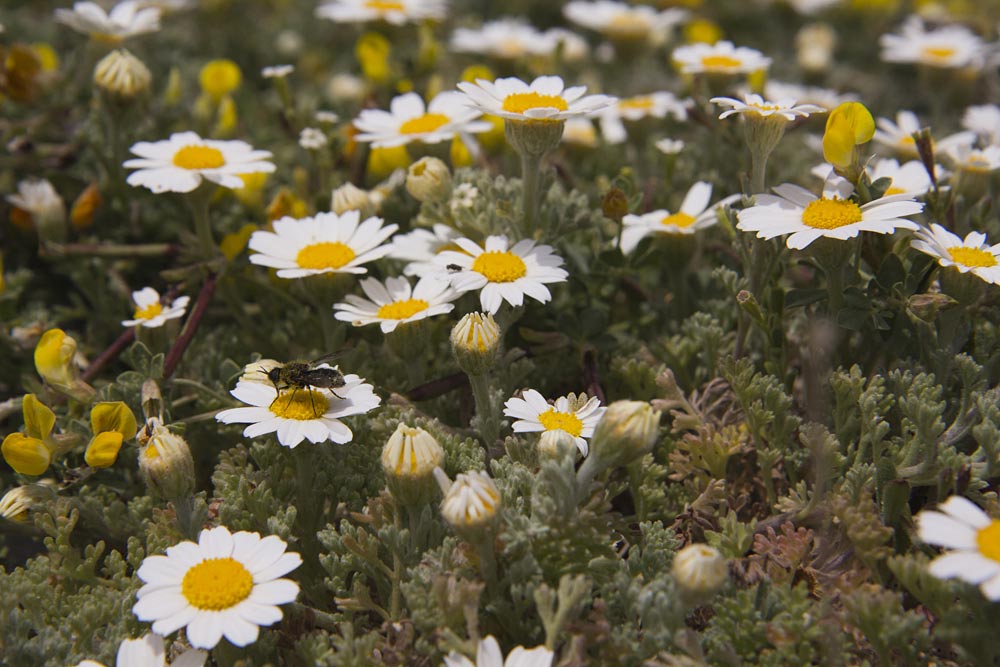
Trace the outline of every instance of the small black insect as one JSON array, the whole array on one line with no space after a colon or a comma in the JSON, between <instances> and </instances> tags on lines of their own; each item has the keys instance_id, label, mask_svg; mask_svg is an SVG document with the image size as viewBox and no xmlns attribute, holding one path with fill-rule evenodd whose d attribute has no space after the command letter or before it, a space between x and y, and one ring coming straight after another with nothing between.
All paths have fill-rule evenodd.
<instances>
[{"instance_id":1,"label":"small black insect","mask_svg":"<svg viewBox=\"0 0 1000 667\"><path fill-rule=\"evenodd\" d=\"M344 398L332 390L345 386L344 376L339 369L321 365L324 359L329 359L334 355L329 355L313 362L297 361L291 361L279 366L272 368L265 373L268 379L274 386L277 393L276 402L281 396L281 391L285 389L292 389L288 399L289 406L298 392L301 388L310 391L310 401L314 401L313 388L328 389L338 398ZM323 411L317 412L315 405L311 403L314 414L320 415Z\"/></svg>"},{"instance_id":2,"label":"small black insect","mask_svg":"<svg viewBox=\"0 0 1000 667\"><path fill-rule=\"evenodd\" d=\"M456 264L448 264L447 266L446 264L446 269L451 272L459 272L463 270L461 266Z\"/></svg>"}]
</instances>

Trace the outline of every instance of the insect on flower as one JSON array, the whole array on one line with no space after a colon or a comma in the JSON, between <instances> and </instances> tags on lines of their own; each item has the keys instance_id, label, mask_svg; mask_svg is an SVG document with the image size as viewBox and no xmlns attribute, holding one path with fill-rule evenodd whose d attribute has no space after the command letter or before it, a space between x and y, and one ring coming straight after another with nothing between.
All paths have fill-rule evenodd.
<instances>
[{"instance_id":1,"label":"insect on flower","mask_svg":"<svg viewBox=\"0 0 1000 667\"><path fill-rule=\"evenodd\" d=\"M287 389L292 390L287 399L289 406L300 389L309 391L310 399L314 414L322 414L322 410L318 411L314 403L315 397L311 389L328 389L338 398L344 398L333 391L345 385L344 376L338 368L329 366L325 362L335 357L338 353L333 353L319 358L311 362L301 361L290 361L267 370L261 369L275 388L277 395L274 400L275 403L283 397L282 390Z\"/></svg>"}]
</instances>

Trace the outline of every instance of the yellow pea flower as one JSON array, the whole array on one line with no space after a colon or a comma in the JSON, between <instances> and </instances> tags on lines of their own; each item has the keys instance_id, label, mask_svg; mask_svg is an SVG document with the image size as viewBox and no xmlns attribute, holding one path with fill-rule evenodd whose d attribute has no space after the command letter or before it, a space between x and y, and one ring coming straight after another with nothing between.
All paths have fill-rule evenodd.
<instances>
[{"instance_id":1,"label":"yellow pea flower","mask_svg":"<svg viewBox=\"0 0 1000 667\"><path fill-rule=\"evenodd\" d=\"M31 437L19 432L8 434L0 447L4 459L17 473L35 476L40 475L46 471L52 461L52 452L47 444L39 439Z\"/></svg>"},{"instance_id":2,"label":"yellow pea flower","mask_svg":"<svg viewBox=\"0 0 1000 667\"><path fill-rule=\"evenodd\" d=\"M378 33L368 32L360 37L355 47L355 55L361 67L364 77L373 83L380 84L386 83L391 77L391 67L389 59L391 51L391 45L388 39Z\"/></svg>"},{"instance_id":3,"label":"yellow pea flower","mask_svg":"<svg viewBox=\"0 0 1000 667\"><path fill-rule=\"evenodd\" d=\"M69 387L75 382L75 374L72 363L77 347L76 341L60 329L50 329L43 334L35 348L34 355L36 370L45 382L55 387Z\"/></svg>"},{"instance_id":4,"label":"yellow pea flower","mask_svg":"<svg viewBox=\"0 0 1000 667\"><path fill-rule=\"evenodd\" d=\"M491 69L485 65L478 64L466 67L461 74L460 79L461 81L473 83L478 79L482 79L491 81L495 79L495 75Z\"/></svg>"},{"instance_id":5,"label":"yellow pea flower","mask_svg":"<svg viewBox=\"0 0 1000 667\"><path fill-rule=\"evenodd\" d=\"M119 400L114 402L100 402L95 404L91 411L91 421L93 432L97 434L109 432L117 432L127 439L134 437L137 432L137 422L135 416L127 405Z\"/></svg>"},{"instance_id":6,"label":"yellow pea flower","mask_svg":"<svg viewBox=\"0 0 1000 667\"><path fill-rule=\"evenodd\" d=\"M855 163L855 146L868 142L874 136L875 126L872 115L864 105L858 102L844 102L837 107L829 114L823 139L824 158L838 169L848 169Z\"/></svg>"},{"instance_id":7,"label":"yellow pea flower","mask_svg":"<svg viewBox=\"0 0 1000 667\"><path fill-rule=\"evenodd\" d=\"M368 157L368 173L374 180L380 180L387 177L397 169L406 169L411 162L411 158L405 146L392 147L372 148Z\"/></svg>"},{"instance_id":8,"label":"yellow pea flower","mask_svg":"<svg viewBox=\"0 0 1000 667\"><path fill-rule=\"evenodd\" d=\"M724 34L720 26L716 23L707 19L695 19L687 24L683 29L685 42L692 43L699 43L714 44L723 38Z\"/></svg>"},{"instance_id":9,"label":"yellow pea flower","mask_svg":"<svg viewBox=\"0 0 1000 667\"><path fill-rule=\"evenodd\" d=\"M72 205L70 213L70 221L74 228L78 230L84 230L88 228L92 225L96 211L102 206L103 200L98 186L96 182L89 185L77 198Z\"/></svg>"},{"instance_id":10,"label":"yellow pea flower","mask_svg":"<svg viewBox=\"0 0 1000 667\"><path fill-rule=\"evenodd\" d=\"M222 137L232 136L235 130L238 122L238 115L235 102L231 96L226 95L218 102L218 116L214 132L215 136Z\"/></svg>"},{"instance_id":11,"label":"yellow pea flower","mask_svg":"<svg viewBox=\"0 0 1000 667\"><path fill-rule=\"evenodd\" d=\"M228 59L217 59L206 63L201 69L199 75L199 81L202 91L217 103L221 101L223 97L233 92L240 86L242 79L242 74L238 64Z\"/></svg>"},{"instance_id":12,"label":"yellow pea flower","mask_svg":"<svg viewBox=\"0 0 1000 667\"><path fill-rule=\"evenodd\" d=\"M229 261L233 261L243 250L247 245L249 239L253 232L259 230L258 226L251 223L247 223L241 227L238 231L225 235L220 244L220 248L223 254Z\"/></svg>"},{"instance_id":13,"label":"yellow pea flower","mask_svg":"<svg viewBox=\"0 0 1000 667\"><path fill-rule=\"evenodd\" d=\"M25 432L27 436L45 441L52 432L56 419L54 412L40 401L35 394L26 394L22 401L22 411L25 424Z\"/></svg>"},{"instance_id":14,"label":"yellow pea flower","mask_svg":"<svg viewBox=\"0 0 1000 667\"><path fill-rule=\"evenodd\" d=\"M473 157L468 147L460 137L456 135L453 139L450 146L450 158L453 168L470 166L473 162Z\"/></svg>"},{"instance_id":15,"label":"yellow pea flower","mask_svg":"<svg viewBox=\"0 0 1000 667\"><path fill-rule=\"evenodd\" d=\"M91 468L104 468L112 466L115 462L124 440L123 433L115 431L97 433L89 443L85 453L85 461Z\"/></svg>"}]
</instances>

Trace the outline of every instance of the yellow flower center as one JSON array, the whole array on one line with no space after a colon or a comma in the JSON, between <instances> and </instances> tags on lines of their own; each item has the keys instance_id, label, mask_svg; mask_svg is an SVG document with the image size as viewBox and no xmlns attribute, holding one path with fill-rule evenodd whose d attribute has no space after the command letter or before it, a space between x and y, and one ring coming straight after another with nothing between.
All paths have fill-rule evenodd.
<instances>
[{"instance_id":1,"label":"yellow flower center","mask_svg":"<svg viewBox=\"0 0 1000 667\"><path fill-rule=\"evenodd\" d=\"M370 9L387 12L390 11L404 11L405 8L403 2L396 2L389 0L366 0L363 7Z\"/></svg>"},{"instance_id":2,"label":"yellow flower center","mask_svg":"<svg viewBox=\"0 0 1000 667\"><path fill-rule=\"evenodd\" d=\"M184 576L181 586L181 593L193 607L204 610L219 611L230 608L247 598L253 590L253 577L244 565L238 561L228 557L222 558L207 559L190 568Z\"/></svg>"},{"instance_id":3,"label":"yellow flower center","mask_svg":"<svg viewBox=\"0 0 1000 667\"><path fill-rule=\"evenodd\" d=\"M953 261L964 266L971 267L992 267L998 264L996 257L990 252L979 248L959 246L946 249L949 255Z\"/></svg>"},{"instance_id":4,"label":"yellow flower center","mask_svg":"<svg viewBox=\"0 0 1000 667\"><path fill-rule=\"evenodd\" d=\"M620 12L611 18L607 25L606 32L612 35L624 38L640 38L648 34L650 27L649 22L642 16L633 12Z\"/></svg>"},{"instance_id":5,"label":"yellow flower center","mask_svg":"<svg viewBox=\"0 0 1000 667\"><path fill-rule=\"evenodd\" d=\"M318 270L329 269L340 269L354 259L356 255L352 248L342 242L320 242L305 246L297 253L296 262L301 268Z\"/></svg>"},{"instance_id":6,"label":"yellow flower center","mask_svg":"<svg viewBox=\"0 0 1000 667\"><path fill-rule=\"evenodd\" d=\"M420 116L408 120L401 124L399 131L402 134L419 134L431 132L438 129L446 124L450 122L450 118L444 114L436 113L427 113Z\"/></svg>"},{"instance_id":7,"label":"yellow flower center","mask_svg":"<svg viewBox=\"0 0 1000 667\"><path fill-rule=\"evenodd\" d=\"M956 54L956 49L950 47L938 46L939 47L930 46L923 49L923 54L932 60L946 60L952 57Z\"/></svg>"},{"instance_id":8,"label":"yellow flower center","mask_svg":"<svg viewBox=\"0 0 1000 667\"><path fill-rule=\"evenodd\" d=\"M183 147L176 152L173 158L173 164L178 167L185 169L197 170L218 168L225 165L225 158L220 150L206 146L196 145L190 145Z\"/></svg>"},{"instance_id":9,"label":"yellow flower center","mask_svg":"<svg viewBox=\"0 0 1000 667\"><path fill-rule=\"evenodd\" d=\"M702 65L705 69L710 71L727 70L741 67L742 61L736 58L724 55L709 55L702 57Z\"/></svg>"},{"instance_id":10,"label":"yellow flower center","mask_svg":"<svg viewBox=\"0 0 1000 667\"><path fill-rule=\"evenodd\" d=\"M561 430L569 434L574 437L579 437L582 431L583 423L575 414L559 412L552 408L545 412L540 414L538 418L547 431L556 430Z\"/></svg>"},{"instance_id":11,"label":"yellow flower center","mask_svg":"<svg viewBox=\"0 0 1000 667\"><path fill-rule=\"evenodd\" d=\"M835 229L862 221L862 214L859 206L850 200L822 198L809 203L802 214L802 222L807 226L819 229Z\"/></svg>"},{"instance_id":12,"label":"yellow flower center","mask_svg":"<svg viewBox=\"0 0 1000 667\"><path fill-rule=\"evenodd\" d=\"M322 416L328 408L329 404L327 396L313 389L294 388L282 389L269 406L269 410L278 417L294 420L305 421L316 419Z\"/></svg>"},{"instance_id":13,"label":"yellow flower center","mask_svg":"<svg viewBox=\"0 0 1000 667\"><path fill-rule=\"evenodd\" d=\"M161 314L163 309L162 305L158 301L145 307L136 308L133 319L140 320L150 320Z\"/></svg>"},{"instance_id":14,"label":"yellow flower center","mask_svg":"<svg viewBox=\"0 0 1000 667\"><path fill-rule=\"evenodd\" d=\"M510 252L492 251L480 254L475 260L472 266L472 270L481 274L486 277L488 281L496 283L512 282L525 276L527 272L525 263L520 257Z\"/></svg>"},{"instance_id":15,"label":"yellow flower center","mask_svg":"<svg viewBox=\"0 0 1000 667\"><path fill-rule=\"evenodd\" d=\"M647 96L638 96L619 101L618 106L620 110L630 110L647 111L652 109L654 104L652 98Z\"/></svg>"},{"instance_id":16,"label":"yellow flower center","mask_svg":"<svg viewBox=\"0 0 1000 667\"><path fill-rule=\"evenodd\" d=\"M774 104L759 104L751 103L747 105L754 109L762 111L774 111L782 108L778 105Z\"/></svg>"},{"instance_id":17,"label":"yellow flower center","mask_svg":"<svg viewBox=\"0 0 1000 667\"><path fill-rule=\"evenodd\" d=\"M569 108L567 103L560 95L544 95L532 92L510 94L505 97L502 106L503 110L512 113L524 113L526 110L538 108L554 108L560 111L565 111Z\"/></svg>"},{"instance_id":18,"label":"yellow flower center","mask_svg":"<svg viewBox=\"0 0 1000 667\"><path fill-rule=\"evenodd\" d=\"M666 216L661 220L661 224L665 226L674 226L684 228L691 226L695 221L695 217L683 212L679 212Z\"/></svg>"},{"instance_id":19,"label":"yellow flower center","mask_svg":"<svg viewBox=\"0 0 1000 667\"><path fill-rule=\"evenodd\" d=\"M987 526L977 531L976 539L978 550L981 555L995 561L1000 561L1000 521L994 520Z\"/></svg>"},{"instance_id":20,"label":"yellow flower center","mask_svg":"<svg viewBox=\"0 0 1000 667\"><path fill-rule=\"evenodd\" d=\"M422 299L407 299L409 300L399 301L381 306L377 312L377 316L384 319L401 320L406 319L420 312L425 310L429 307L429 303Z\"/></svg>"}]
</instances>

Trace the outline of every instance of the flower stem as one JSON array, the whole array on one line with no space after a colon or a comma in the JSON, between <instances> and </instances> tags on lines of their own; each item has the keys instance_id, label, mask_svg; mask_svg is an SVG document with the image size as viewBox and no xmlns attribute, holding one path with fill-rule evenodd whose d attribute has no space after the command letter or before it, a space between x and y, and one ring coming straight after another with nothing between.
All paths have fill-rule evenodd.
<instances>
[{"instance_id":1,"label":"flower stem","mask_svg":"<svg viewBox=\"0 0 1000 667\"><path fill-rule=\"evenodd\" d=\"M392 579L392 585L389 614L392 621L399 620L401 612L401 584L403 564L398 544L393 549L392 556L393 560ZM402 525L400 513L401 508L397 505L394 509L393 521L397 534L402 531Z\"/></svg>"},{"instance_id":2,"label":"flower stem","mask_svg":"<svg viewBox=\"0 0 1000 667\"><path fill-rule=\"evenodd\" d=\"M534 236L538 215L538 192L540 172L540 165L541 157L523 153L521 157L522 167L523 209L523 227L520 231L527 238Z\"/></svg>"},{"instance_id":3,"label":"flower stem","mask_svg":"<svg viewBox=\"0 0 1000 667\"><path fill-rule=\"evenodd\" d=\"M212 233L209 215L209 205L214 188L204 184L186 198L191 209L196 234L204 256L206 260L212 259L216 251L216 247Z\"/></svg>"},{"instance_id":4,"label":"flower stem","mask_svg":"<svg viewBox=\"0 0 1000 667\"><path fill-rule=\"evenodd\" d=\"M488 373L482 374L470 374L469 378L475 400L477 420L481 438L485 447L487 464L489 460L490 448L495 445L499 434L499 423L498 412L492 402L490 395L490 382Z\"/></svg>"}]
</instances>

